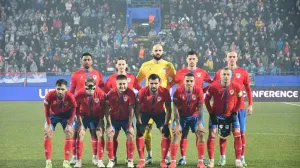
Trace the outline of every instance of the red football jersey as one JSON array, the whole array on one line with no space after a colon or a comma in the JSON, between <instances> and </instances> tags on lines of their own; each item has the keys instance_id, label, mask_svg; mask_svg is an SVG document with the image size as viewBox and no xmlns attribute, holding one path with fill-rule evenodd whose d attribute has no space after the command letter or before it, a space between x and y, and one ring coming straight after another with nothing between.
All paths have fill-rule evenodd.
<instances>
[{"instance_id":1,"label":"red football jersey","mask_svg":"<svg viewBox=\"0 0 300 168\"><path fill-rule=\"evenodd\" d=\"M88 77L92 78L96 81L96 85L101 88L105 87L104 86L103 78L102 73L94 69L90 72L86 72L82 69L80 69L72 74L70 87L70 91L73 95L74 94L76 90L77 91L82 88L85 88L85 82Z\"/></svg>"},{"instance_id":2,"label":"red football jersey","mask_svg":"<svg viewBox=\"0 0 300 168\"><path fill-rule=\"evenodd\" d=\"M203 103L204 99L204 95L202 89L199 87L194 87L192 92L191 93L187 93L184 87L185 86L181 86L176 89L174 93L173 100L174 103L178 104L178 109L180 117L181 116L198 116L198 105L199 103Z\"/></svg>"},{"instance_id":3,"label":"red football jersey","mask_svg":"<svg viewBox=\"0 0 300 168\"><path fill-rule=\"evenodd\" d=\"M206 70L199 68L197 68L193 71L192 71L187 68L181 68L176 74L175 78L175 82L178 83L179 86L183 86L184 84L184 75L188 74L189 73L193 73L195 77L195 83L197 87L202 87L204 81L209 83L213 82L212 81L209 75Z\"/></svg>"},{"instance_id":4,"label":"red football jersey","mask_svg":"<svg viewBox=\"0 0 300 168\"><path fill-rule=\"evenodd\" d=\"M133 91L131 89L127 88L125 92L122 94L120 94L116 88L110 91L107 96L107 102L110 106L110 110L109 108L111 118L113 119L120 120L128 120L129 118L130 111L129 110L129 106L134 106L135 104L135 95Z\"/></svg>"},{"instance_id":5,"label":"red football jersey","mask_svg":"<svg viewBox=\"0 0 300 168\"><path fill-rule=\"evenodd\" d=\"M57 97L56 92L55 90L48 92L44 100L44 110L46 118L47 124L49 124L51 123L50 118L50 114L57 116L60 116L65 118L69 118L68 123L69 124L72 122L76 112L76 103L75 98L71 93L67 91L65 94L64 98L61 100Z\"/></svg>"},{"instance_id":6,"label":"red football jersey","mask_svg":"<svg viewBox=\"0 0 300 168\"><path fill-rule=\"evenodd\" d=\"M93 96L88 96L84 87L76 92L76 96L75 97L77 104L77 108L76 112L77 116L92 117L102 119L104 118L105 103L106 97L104 91L103 92L100 88L96 88Z\"/></svg>"},{"instance_id":7,"label":"red football jersey","mask_svg":"<svg viewBox=\"0 0 300 168\"><path fill-rule=\"evenodd\" d=\"M238 67L232 71L232 79L238 83L245 88L249 103L249 105L252 105L253 101L251 89L250 84L250 79L248 73L244 68ZM214 78L214 81L220 80L221 78L220 74L222 69L218 70ZM245 108L244 97L242 97L241 107L239 108L243 109Z\"/></svg>"},{"instance_id":8,"label":"red football jersey","mask_svg":"<svg viewBox=\"0 0 300 168\"><path fill-rule=\"evenodd\" d=\"M126 75L128 83L128 88L132 89L133 91L133 89L140 90L141 88L141 87L138 81L134 75L129 73L126 73ZM119 74L111 74L113 75L109 76L106 82L103 90L107 93L111 90L111 89L116 88L116 79L118 75Z\"/></svg>"},{"instance_id":9,"label":"red football jersey","mask_svg":"<svg viewBox=\"0 0 300 168\"><path fill-rule=\"evenodd\" d=\"M163 87L159 86L157 93L154 95L153 96L151 92L149 86L145 86L147 87L143 87L138 93L138 102L140 103L141 107L141 112L150 113L159 113L164 112L164 104L172 101L170 95L169 90Z\"/></svg>"},{"instance_id":10,"label":"red football jersey","mask_svg":"<svg viewBox=\"0 0 300 168\"><path fill-rule=\"evenodd\" d=\"M226 88L221 87L221 82L222 81L218 80L212 83L211 83L206 94L205 100L205 104L209 113L211 114L215 114L219 116L229 116L233 112L238 112L240 106L241 100L242 94L243 96L241 85L234 81L231 81L230 85ZM213 99L213 104L211 107L210 101L212 97Z\"/></svg>"}]
</instances>

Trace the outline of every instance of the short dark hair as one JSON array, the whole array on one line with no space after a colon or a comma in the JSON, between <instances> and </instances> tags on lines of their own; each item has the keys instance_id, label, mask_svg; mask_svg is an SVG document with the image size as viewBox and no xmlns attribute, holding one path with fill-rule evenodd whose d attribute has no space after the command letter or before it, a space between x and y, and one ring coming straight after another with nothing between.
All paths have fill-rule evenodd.
<instances>
[{"instance_id":1,"label":"short dark hair","mask_svg":"<svg viewBox=\"0 0 300 168\"><path fill-rule=\"evenodd\" d=\"M85 53L83 53L81 57L82 58L85 56L91 56L89 57L93 58L91 54L87 52Z\"/></svg>"},{"instance_id":2,"label":"short dark hair","mask_svg":"<svg viewBox=\"0 0 300 168\"><path fill-rule=\"evenodd\" d=\"M197 55L196 51L192 50L190 51L188 51L187 56L188 57L190 55L196 55L197 57Z\"/></svg>"},{"instance_id":3,"label":"short dark hair","mask_svg":"<svg viewBox=\"0 0 300 168\"><path fill-rule=\"evenodd\" d=\"M118 75L116 78L116 80L127 80L127 77L126 76L121 74L122 75Z\"/></svg>"},{"instance_id":4,"label":"short dark hair","mask_svg":"<svg viewBox=\"0 0 300 168\"><path fill-rule=\"evenodd\" d=\"M154 80L159 79L160 82L161 78L158 76L160 75L155 74L151 74L148 78L148 82L150 80Z\"/></svg>"},{"instance_id":5,"label":"short dark hair","mask_svg":"<svg viewBox=\"0 0 300 168\"><path fill-rule=\"evenodd\" d=\"M183 76L185 77L195 77L193 73L188 73Z\"/></svg>"},{"instance_id":6,"label":"short dark hair","mask_svg":"<svg viewBox=\"0 0 300 168\"><path fill-rule=\"evenodd\" d=\"M85 85L87 85L87 83L94 83L92 84L96 85L96 83L94 79L92 78L88 78L87 80L86 78Z\"/></svg>"},{"instance_id":7,"label":"short dark hair","mask_svg":"<svg viewBox=\"0 0 300 168\"><path fill-rule=\"evenodd\" d=\"M64 85L67 86L68 82L66 80L62 79L58 79L56 82L56 86L60 86Z\"/></svg>"}]
</instances>

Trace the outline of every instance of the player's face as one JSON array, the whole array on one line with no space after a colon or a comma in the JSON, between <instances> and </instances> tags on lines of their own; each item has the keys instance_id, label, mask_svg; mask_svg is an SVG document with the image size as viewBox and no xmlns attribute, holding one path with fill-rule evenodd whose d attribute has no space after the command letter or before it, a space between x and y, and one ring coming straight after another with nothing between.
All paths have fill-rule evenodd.
<instances>
[{"instance_id":1,"label":"player's face","mask_svg":"<svg viewBox=\"0 0 300 168\"><path fill-rule=\"evenodd\" d=\"M116 67L118 72L122 72L126 71L127 66L128 66L125 60L118 60L116 64Z\"/></svg>"},{"instance_id":2,"label":"player's face","mask_svg":"<svg viewBox=\"0 0 300 168\"><path fill-rule=\"evenodd\" d=\"M151 79L147 82L149 82L150 91L154 93L156 93L160 84L160 83L159 79L151 80Z\"/></svg>"},{"instance_id":3,"label":"player's face","mask_svg":"<svg viewBox=\"0 0 300 168\"><path fill-rule=\"evenodd\" d=\"M197 65L198 59L196 55L188 55L187 60L186 60L189 67L195 67Z\"/></svg>"},{"instance_id":4,"label":"player's face","mask_svg":"<svg viewBox=\"0 0 300 168\"><path fill-rule=\"evenodd\" d=\"M162 57L163 53L163 47L160 45L155 45L152 50L152 56L159 59Z\"/></svg>"},{"instance_id":5,"label":"player's face","mask_svg":"<svg viewBox=\"0 0 300 168\"><path fill-rule=\"evenodd\" d=\"M59 85L61 86L57 85L55 89L56 89L56 93L57 97L62 98L64 97L67 90L67 89L66 85Z\"/></svg>"},{"instance_id":6,"label":"player's face","mask_svg":"<svg viewBox=\"0 0 300 168\"><path fill-rule=\"evenodd\" d=\"M122 93L125 92L126 88L127 89L128 84L127 80L123 79L125 80L117 80L116 83L118 91L118 92Z\"/></svg>"},{"instance_id":7,"label":"player's face","mask_svg":"<svg viewBox=\"0 0 300 168\"><path fill-rule=\"evenodd\" d=\"M221 73L221 78L222 82L226 84L228 86L231 80L232 74L231 70L222 70Z\"/></svg>"},{"instance_id":8,"label":"player's face","mask_svg":"<svg viewBox=\"0 0 300 168\"><path fill-rule=\"evenodd\" d=\"M93 82L87 82L85 85L86 93L90 96L94 95L94 94L96 87Z\"/></svg>"},{"instance_id":9,"label":"player's face","mask_svg":"<svg viewBox=\"0 0 300 168\"><path fill-rule=\"evenodd\" d=\"M185 77L184 78L184 82L185 90L187 91L191 91L195 84L195 81L194 77L187 76Z\"/></svg>"},{"instance_id":10,"label":"player's face","mask_svg":"<svg viewBox=\"0 0 300 168\"><path fill-rule=\"evenodd\" d=\"M228 65L233 66L235 66L238 58L237 57L237 53L235 52L229 52L227 55L227 61Z\"/></svg>"},{"instance_id":11,"label":"player's face","mask_svg":"<svg viewBox=\"0 0 300 168\"><path fill-rule=\"evenodd\" d=\"M83 61L81 63L84 68L87 69L88 69L92 66L93 62L91 56L83 56L81 61Z\"/></svg>"}]
</instances>

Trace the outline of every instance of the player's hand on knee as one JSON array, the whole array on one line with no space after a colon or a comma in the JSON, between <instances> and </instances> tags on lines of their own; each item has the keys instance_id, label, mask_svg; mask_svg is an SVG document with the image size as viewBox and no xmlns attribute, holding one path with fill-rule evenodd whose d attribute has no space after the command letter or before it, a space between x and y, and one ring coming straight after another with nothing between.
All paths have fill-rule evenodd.
<instances>
[{"instance_id":1,"label":"player's hand on knee","mask_svg":"<svg viewBox=\"0 0 300 168\"><path fill-rule=\"evenodd\" d=\"M205 129L204 128L201 124L198 124L196 131L197 133L202 134L200 133L205 133Z\"/></svg>"},{"instance_id":2,"label":"player's hand on knee","mask_svg":"<svg viewBox=\"0 0 300 168\"><path fill-rule=\"evenodd\" d=\"M100 126L99 125L96 129L96 134L98 138L103 136L103 128Z\"/></svg>"},{"instance_id":3,"label":"player's hand on knee","mask_svg":"<svg viewBox=\"0 0 300 168\"><path fill-rule=\"evenodd\" d=\"M169 137L170 135L170 130L168 125L167 124L163 126L162 131L162 132L165 137Z\"/></svg>"},{"instance_id":4,"label":"player's hand on knee","mask_svg":"<svg viewBox=\"0 0 300 168\"><path fill-rule=\"evenodd\" d=\"M143 136L144 132L145 132L145 128L142 123L136 123L137 135L139 137Z\"/></svg>"},{"instance_id":5,"label":"player's hand on knee","mask_svg":"<svg viewBox=\"0 0 300 168\"><path fill-rule=\"evenodd\" d=\"M214 114L210 114L210 119L213 124L217 125L218 124L218 120L216 115Z\"/></svg>"},{"instance_id":6,"label":"player's hand on knee","mask_svg":"<svg viewBox=\"0 0 300 168\"><path fill-rule=\"evenodd\" d=\"M182 131L182 130L179 124L177 124L173 129L172 131L174 135L177 135L181 133Z\"/></svg>"},{"instance_id":7,"label":"player's hand on knee","mask_svg":"<svg viewBox=\"0 0 300 168\"><path fill-rule=\"evenodd\" d=\"M48 123L44 130L44 133L46 137L51 138L53 134L53 132L52 128L50 124L48 126Z\"/></svg>"}]
</instances>

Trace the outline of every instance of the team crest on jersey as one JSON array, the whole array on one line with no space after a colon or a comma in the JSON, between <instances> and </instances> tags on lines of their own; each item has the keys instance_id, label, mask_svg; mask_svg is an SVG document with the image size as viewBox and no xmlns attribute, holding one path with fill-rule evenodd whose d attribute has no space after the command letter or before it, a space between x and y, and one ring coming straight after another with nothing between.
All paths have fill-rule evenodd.
<instances>
[{"instance_id":1,"label":"team crest on jersey","mask_svg":"<svg viewBox=\"0 0 300 168\"><path fill-rule=\"evenodd\" d=\"M127 78L127 82L130 83L131 82L131 78Z\"/></svg>"},{"instance_id":2,"label":"team crest on jersey","mask_svg":"<svg viewBox=\"0 0 300 168\"><path fill-rule=\"evenodd\" d=\"M97 78L97 76L95 75L93 75L93 79L96 80Z\"/></svg>"},{"instance_id":3,"label":"team crest on jersey","mask_svg":"<svg viewBox=\"0 0 300 168\"><path fill-rule=\"evenodd\" d=\"M241 74L240 73L236 73L236 77L239 78L241 77Z\"/></svg>"},{"instance_id":4,"label":"team crest on jersey","mask_svg":"<svg viewBox=\"0 0 300 168\"><path fill-rule=\"evenodd\" d=\"M197 77L201 78L199 77L201 77L201 73L196 73Z\"/></svg>"},{"instance_id":5,"label":"team crest on jersey","mask_svg":"<svg viewBox=\"0 0 300 168\"><path fill-rule=\"evenodd\" d=\"M68 104L67 100L65 103L64 101L64 106L67 106Z\"/></svg>"},{"instance_id":6,"label":"team crest on jersey","mask_svg":"<svg viewBox=\"0 0 300 168\"><path fill-rule=\"evenodd\" d=\"M53 101L53 105L57 104L56 103L56 101Z\"/></svg>"},{"instance_id":7,"label":"team crest on jersey","mask_svg":"<svg viewBox=\"0 0 300 168\"><path fill-rule=\"evenodd\" d=\"M230 90L230 95L233 95L234 94L234 90Z\"/></svg>"},{"instance_id":8,"label":"team crest on jersey","mask_svg":"<svg viewBox=\"0 0 300 168\"><path fill-rule=\"evenodd\" d=\"M95 98L94 102L95 100L95 103L99 103L99 98Z\"/></svg>"},{"instance_id":9,"label":"team crest on jersey","mask_svg":"<svg viewBox=\"0 0 300 168\"><path fill-rule=\"evenodd\" d=\"M196 100L196 96L194 95L192 95L192 100Z\"/></svg>"},{"instance_id":10,"label":"team crest on jersey","mask_svg":"<svg viewBox=\"0 0 300 168\"><path fill-rule=\"evenodd\" d=\"M157 97L157 101L161 101L162 98L161 97Z\"/></svg>"},{"instance_id":11,"label":"team crest on jersey","mask_svg":"<svg viewBox=\"0 0 300 168\"><path fill-rule=\"evenodd\" d=\"M123 100L126 102L128 99L128 97L124 96Z\"/></svg>"}]
</instances>

